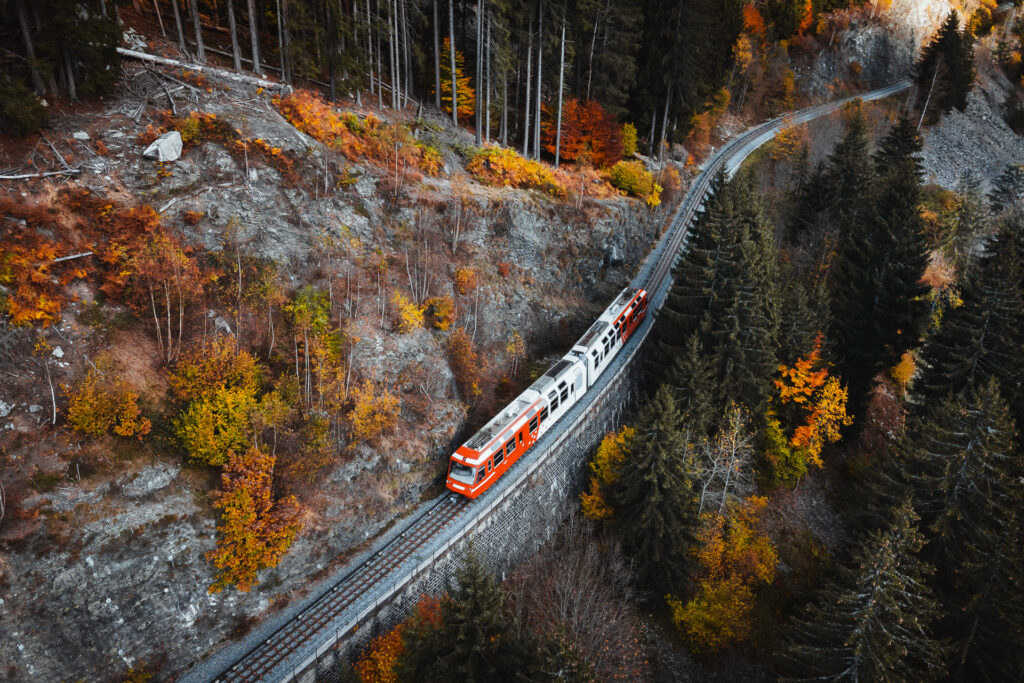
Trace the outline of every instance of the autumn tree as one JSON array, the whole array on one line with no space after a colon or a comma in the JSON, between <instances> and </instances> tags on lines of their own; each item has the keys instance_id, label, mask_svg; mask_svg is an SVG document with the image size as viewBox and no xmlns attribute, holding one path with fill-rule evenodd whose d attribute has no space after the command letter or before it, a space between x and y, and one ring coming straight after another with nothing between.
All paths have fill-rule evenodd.
<instances>
[{"instance_id":1,"label":"autumn tree","mask_svg":"<svg viewBox=\"0 0 1024 683\"><path fill-rule=\"evenodd\" d=\"M798 359L792 367L780 365L778 369L779 377L774 383L776 393L767 410L764 436L766 457L772 481L791 482L805 475L809 465L822 466L821 453L825 444L841 439L841 429L853 422L846 412L847 392L836 377L831 377L821 358L821 345L823 337L819 335L811 354L805 358Z\"/></svg>"},{"instance_id":2,"label":"autumn tree","mask_svg":"<svg viewBox=\"0 0 1024 683\"><path fill-rule=\"evenodd\" d=\"M790 647L782 656L783 666L799 678L825 680L857 680L886 682L934 680L942 675L946 648L934 637L932 626L939 614L939 608L926 581L934 570L916 556L925 542L917 527L918 518L909 502L905 502L894 511L893 520L886 528L869 534L859 545L852 564L840 569L839 579L823 589L817 599L795 622L790 632Z\"/></svg>"},{"instance_id":3,"label":"autumn tree","mask_svg":"<svg viewBox=\"0 0 1024 683\"><path fill-rule=\"evenodd\" d=\"M234 337L217 335L186 349L176 363L167 373L172 390L178 399L188 401L194 400L221 388L237 388L254 395L259 388L263 376L258 362L248 350L240 349Z\"/></svg>"},{"instance_id":4,"label":"autumn tree","mask_svg":"<svg viewBox=\"0 0 1024 683\"><path fill-rule=\"evenodd\" d=\"M777 552L767 534L761 529L757 516L767 503L767 498L753 497L740 504L735 504L729 516L710 512L702 516L704 525L698 534L698 546L694 551L697 566L695 578L696 587L695 596L686 603L669 595L668 600L674 623L687 640L700 652L714 654L730 643L742 640L749 634L757 586L773 582L778 559Z\"/></svg>"},{"instance_id":5,"label":"autumn tree","mask_svg":"<svg viewBox=\"0 0 1024 683\"><path fill-rule=\"evenodd\" d=\"M609 520L614 511L605 499L605 489L618 479L621 468L625 463L629 455L631 445L636 435L636 429L624 425L618 432L609 432L602 440L589 467L591 471L588 490L581 495L582 513L589 519L597 521Z\"/></svg>"},{"instance_id":6,"label":"autumn tree","mask_svg":"<svg viewBox=\"0 0 1024 683\"><path fill-rule=\"evenodd\" d=\"M724 514L727 505L740 501L750 492L753 483L755 434L749 412L737 404L730 404L714 438L704 440L700 446L701 458L698 513L710 512L720 515Z\"/></svg>"},{"instance_id":7,"label":"autumn tree","mask_svg":"<svg viewBox=\"0 0 1024 683\"><path fill-rule=\"evenodd\" d=\"M476 95L474 89L470 84L470 77L464 74L464 59L462 50L456 50L454 59L456 78L456 90L458 102L457 113L459 117L471 117L475 111L476 101ZM452 109L452 66L450 41L447 35L443 40L441 56L441 100L444 111L451 113Z\"/></svg>"},{"instance_id":8,"label":"autumn tree","mask_svg":"<svg viewBox=\"0 0 1024 683\"><path fill-rule=\"evenodd\" d=\"M243 387L218 387L191 402L183 413L174 420L176 434L193 462L213 466L227 465L233 455L247 451L252 441L252 415L257 406L255 394Z\"/></svg>"},{"instance_id":9,"label":"autumn tree","mask_svg":"<svg viewBox=\"0 0 1024 683\"><path fill-rule=\"evenodd\" d=\"M208 553L208 558L219 572L209 591L214 593L232 585L242 592L247 592L256 584L259 570L276 566L281 560L299 531L298 504L294 497L275 499L271 480L276 458L254 446L231 455L224 467L221 478L221 491L216 495L213 506L221 511L221 522L218 527L217 547Z\"/></svg>"},{"instance_id":10,"label":"autumn tree","mask_svg":"<svg viewBox=\"0 0 1024 683\"><path fill-rule=\"evenodd\" d=\"M172 363L181 351L186 319L186 310L193 298L201 291L202 283L198 266L193 258L187 254L184 248L162 232L156 232L147 237L129 261L129 266L140 283L147 297L163 362Z\"/></svg>"},{"instance_id":11,"label":"autumn tree","mask_svg":"<svg viewBox=\"0 0 1024 683\"><path fill-rule=\"evenodd\" d=\"M387 387L381 386L367 378L360 384L352 388L353 407L349 417L351 422L351 440L353 444L376 441L384 434L392 429L397 421L400 405L399 399L390 392Z\"/></svg>"},{"instance_id":12,"label":"autumn tree","mask_svg":"<svg viewBox=\"0 0 1024 683\"><path fill-rule=\"evenodd\" d=\"M595 101L581 101L575 98L568 98L563 105L560 144L560 158L584 165L593 165L601 168L610 166L624 157L622 131L611 116ZM542 142L545 149L554 156L556 145L556 126L549 111L548 116L542 127Z\"/></svg>"}]
</instances>

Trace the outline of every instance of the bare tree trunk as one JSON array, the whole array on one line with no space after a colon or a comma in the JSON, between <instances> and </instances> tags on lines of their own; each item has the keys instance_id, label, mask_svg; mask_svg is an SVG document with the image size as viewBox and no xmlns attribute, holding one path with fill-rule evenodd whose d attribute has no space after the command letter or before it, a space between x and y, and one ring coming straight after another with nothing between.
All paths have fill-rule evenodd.
<instances>
[{"instance_id":1,"label":"bare tree trunk","mask_svg":"<svg viewBox=\"0 0 1024 683\"><path fill-rule=\"evenodd\" d=\"M535 107L534 114L534 158L539 161L540 157L541 106L542 86L542 67L543 45L543 0L538 0L538 12L539 16L538 27L537 80L537 86Z\"/></svg>"},{"instance_id":2,"label":"bare tree trunk","mask_svg":"<svg viewBox=\"0 0 1024 683\"><path fill-rule=\"evenodd\" d=\"M451 80L451 92L452 124L458 126L457 95L456 47L454 32L454 9L453 0L449 0L449 34L450 56Z\"/></svg>"},{"instance_id":3,"label":"bare tree trunk","mask_svg":"<svg viewBox=\"0 0 1024 683\"><path fill-rule=\"evenodd\" d=\"M390 83L391 95L391 104L392 108L397 110L400 106L399 95L399 80L398 49L397 0L392 0L390 11L392 16L389 19L389 48L390 70L391 79Z\"/></svg>"},{"instance_id":4,"label":"bare tree trunk","mask_svg":"<svg viewBox=\"0 0 1024 683\"><path fill-rule=\"evenodd\" d=\"M670 83L666 92L666 98L663 112L662 131L659 144L658 157L659 160L663 160L664 156L664 149L666 145L667 137L668 116L671 98L672 88L672 84Z\"/></svg>"},{"instance_id":5,"label":"bare tree trunk","mask_svg":"<svg viewBox=\"0 0 1024 683\"><path fill-rule=\"evenodd\" d=\"M590 101L591 95L591 89L593 70L593 61L596 44L596 39L600 22L601 12L602 11L598 10L595 19L591 45L588 62L588 75L586 93L586 99Z\"/></svg>"},{"instance_id":6,"label":"bare tree trunk","mask_svg":"<svg viewBox=\"0 0 1024 683\"><path fill-rule=\"evenodd\" d=\"M158 0L153 0L153 4L160 28L162 36L166 38L166 31L162 19L162 15L160 9Z\"/></svg>"},{"instance_id":7,"label":"bare tree trunk","mask_svg":"<svg viewBox=\"0 0 1024 683\"><path fill-rule=\"evenodd\" d=\"M171 0L175 22L178 38L179 48L182 53L185 54L187 50L185 40L182 22L180 14L180 9L178 4L179 0Z\"/></svg>"},{"instance_id":8,"label":"bare tree trunk","mask_svg":"<svg viewBox=\"0 0 1024 683\"><path fill-rule=\"evenodd\" d=\"M196 56L199 63L205 63L206 59L201 27L201 23L198 4L198 0L190 0L190 10L192 15L196 46Z\"/></svg>"},{"instance_id":9,"label":"bare tree trunk","mask_svg":"<svg viewBox=\"0 0 1024 683\"><path fill-rule=\"evenodd\" d=\"M485 119L485 124L484 137L489 143L491 139L491 96L492 90L491 71L490 71L492 55L491 54L491 24L490 13L487 14L485 44L486 48L485 63L486 99L484 111Z\"/></svg>"},{"instance_id":10,"label":"bare tree trunk","mask_svg":"<svg viewBox=\"0 0 1024 683\"><path fill-rule=\"evenodd\" d=\"M370 0L365 0L366 24L367 46L367 63L369 71L369 92L371 97L373 97L375 85L374 58L372 35L372 23L370 9Z\"/></svg>"},{"instance_id":11,"label":"bare tree trunk","mask_svg":"<svg viewBox=\"0 0 1024 683\"><path fill-rule=\"evenodd\" d=\"M939 69L940 63L937 61L934 68L933 78L929 90L916 131L919 131L923 123L933 92Z\"/></svg>"},{"instance_id":12,"label":"bare tree trunk","mask_svg":"<svg viewBox=\"0 0 1024 683\"><path fill-rule=\"evenodd\" d=\"M434 64L435 86L435 105L439 111L441 108L441 88L440 65L440 48L439 37L438 14L438 0L433 0L432 4L433 8L433 27L434 49Z\"/></svg>"},{"instance_id":13,"label":"bare tree trunk","mask_svg":"<svg viewBox=\"0 0 1024 683\"><path fill-rule=\"evenodd\" d=\"M255 0L247 0L248 17L251 40L252 61L253 65L253 72L258 75L261 73L259 46L259 39L255 6Z\"/></svg>"},{"instance_id":14,"label":"bare tree trunk","mask_svg":"<svg viewBox=\"0 0 1024 683\"><path fill-rule=\"evenodd\" d=\"M532 72L532 45L533 41L532 24L532 16L531 18L531 25L528 34L527 59L526 68L525 87L526 85L523 130L523 140L522 157L528 157L531 132L530 120L531 114L531 94Z\"/></svg>"},{"instance_id":15,"label":"bare tree trunk","mask_svg":"<svg viewBox=\"0 0 1024 683\"><path fill-rule=\"evenodd\" d=\"M236 21L233 4L233 0L227 0L227 11L229 27L229 31L232 45L232 53L234 68L237 71L242 71L240 49L238 41Z\"/></svg>"},{"instance_id":16,"label":"bare tree trunk","mask_svg":"<svg viewBox=\"0 0 1024 683\"><path fill-rule=\"evenodd\" d=\"M483 24L484 0L479 0L477 13L476 42L475 79L477 87L477 95L475 99L475 143L477 147L481 146L482 132L482 111L484 96L483 87Z\"/></svg>"},{"instance_id":17,"label":"bare tree trunk","mask_svg":"<svg viewBox=\"0 0 1024 683\"><path fill-rule=\"evenodd\" d=\"M65 66L67 77L67 85L70 98L74 101L77 101L77 90L75 80L73 67L69 53L66 49L62 49L64 66Z\"/></svg>"},{"instance_id":18,"label":"bare tree trunk","mask_svg":"<svg viewBox=\"0 0 1024 683\"><path fill-rule=\"evenodd\" d=\"M408 107L411 94L413 90L412 73L410 50L409 30L406 4L405 0L398 0L400 4L400 12L401 20L404 70L403 83L403 87L404 99L403 108Z\"/></svg>"},{"instance_id":19,"label":"bare tree trunk","mask_svg":"<svg viewBox=\"0 0 1024 683\"><path fill-rule=\"evenodd\" d=\"M560 160L560 137L563 107L562 103L562 99L564 80L564 63L565 41L565 16L563 12L562 30L561 33L561 51L559 73L558 106L557 114L556 131L555 166L558 169Z\"/></svg>"},{"instance_id":20,"label":"bare tree trunk","mask_svg":"<svg viewBox=\"0 0 1024 683\"><path fill-rule=\"evenodd\" d=\"M283 82L288 82L288 77L286 67L286 53L283 30L283 21L282 4L281 0L276 0L277 20L277 28L279 51L279 63L281 78Z\"/></svg>"},{"instance_id":21,"label":"bare tree trunk","mask_svg":"<svg viewBox=\"0 0 1024 683\"><path fill-rule=\"evenodd\" d=\"M503 73L502 78L502 110L500 126L500 136L502 146L507 147L508 143L508 122L507 118L508 110L507 102L508 98L508 86L507 73Z\"/></svg>"}]
</instances>

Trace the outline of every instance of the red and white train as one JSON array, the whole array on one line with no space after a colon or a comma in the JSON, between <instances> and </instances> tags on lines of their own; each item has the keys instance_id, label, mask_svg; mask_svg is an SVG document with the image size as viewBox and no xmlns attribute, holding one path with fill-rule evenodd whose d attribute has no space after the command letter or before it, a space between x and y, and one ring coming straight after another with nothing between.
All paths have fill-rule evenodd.
<instances>
[{"instance_id":1,"label":"red and white train","mask_svg":"<svg viewBox=\"0 0 1024 683\"><path fill-rule=\"evenodd\" d=\"M587 332L572 348L570 352L550 368L536 381L455 451L451 457L446 488L470 498L476 498L488 489L510 467L592 387L643 320L647 310L647 291L628 286L603 313Z\"/></svg>"}]
</instances>

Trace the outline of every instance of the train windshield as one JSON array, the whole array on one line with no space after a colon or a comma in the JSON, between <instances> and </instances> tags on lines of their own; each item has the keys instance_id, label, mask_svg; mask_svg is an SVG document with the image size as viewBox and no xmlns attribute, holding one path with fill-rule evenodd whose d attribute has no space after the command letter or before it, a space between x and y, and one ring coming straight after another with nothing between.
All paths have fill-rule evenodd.
<instances>
[{"instance_id":1,"label":"train windshield","mask_svg":"<svg viewBox=\"0 0 1024 683\"><path fill-rule=\"evenodd\" d=\"M472 485L475 481L476 475L476 469L475 469L453 460L451 462L450 477L455 480L463 483Z\"/></svg>"}]
</instances>

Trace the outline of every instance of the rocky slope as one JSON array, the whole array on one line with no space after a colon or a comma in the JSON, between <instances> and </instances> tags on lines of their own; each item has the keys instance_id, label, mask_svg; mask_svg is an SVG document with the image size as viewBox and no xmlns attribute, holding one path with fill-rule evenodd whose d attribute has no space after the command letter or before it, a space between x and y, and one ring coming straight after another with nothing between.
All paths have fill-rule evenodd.
<instances>
[{"instance_id":1,"label":"rocky slope","mask_svg":"<svg viewBox=\"0 0 1024 683\"><path fill-rule=\"evenodd\" d=\"M362 447L327 469L303 499L304 530L280 565L261 574L259 585L250 592L207 593L214 577L204 555L215 545L215 515L208 498L217 481L208 471L182 466L180 457L139 445L99 456L63 425L49 426L50 397L40 368L17 354L5 356L0 392L7 512L0 524L0 677L11 680L116 679L127 669L151 668L168 678L303 589L315 576L341 561L424 496L433 494L451 446L463 433L467 413L455 390L442 335L423 329L400 335L381 326L366 282L366 304L355 325L354 375L386 381L404 397L400 427L376 448ZM188 148L180 160L160 166L142 158L138 140L153 109L167 104L155 78L131 64L122 93L95 112L59 118L49 137L81 157L87 171L75 181L98 195L126 205L147 203L161 211L164 224L201 249L220 250L229 230L244 251L277 261L295 288L311 281L319 233L343 229L370 249L393 257L389 285L403 287L402 232L418 222L442 219L454 193L447 175L412 182L399 203L387 199L382 168L346 162L288 124L269 102L269 96L254 89L209 82L209 92L189 87L184 108L178 91L178 109L213 112L246 134L296 155L304 183L290 186L273 168L240 160L215 141ZM461 307L460 322L473 328L478 346L500 365L507 340L519 333L531 354L541 353L577 332L630 277L667 217L669 206L655 212L627 198L576 203L525 191L468 184L463 245L455 256L439 248L432 256L430 296L452 295ZM71 383L100 351L110 349L139 390L159 399L166 387L152 335L118 306L103 303L89 282L76 284L77 300L44 335L63 355L50 365L56 384ZM468 135L431 123L450 170L457 170ZM473 268L481 276L477 300L457 295L452 276L456 266ZM319 188L324 166L343 173L349 181L324 195ZM24 200L52 201L53 187L35 185L24 188ZM210 311L221 326L234 326L228 312ZM92 152L98 139L110 150L106 156ZM110 321L128 319L121 330ZM33 488L15 490L19 481Z\"/></svg>"}]
</instances>

